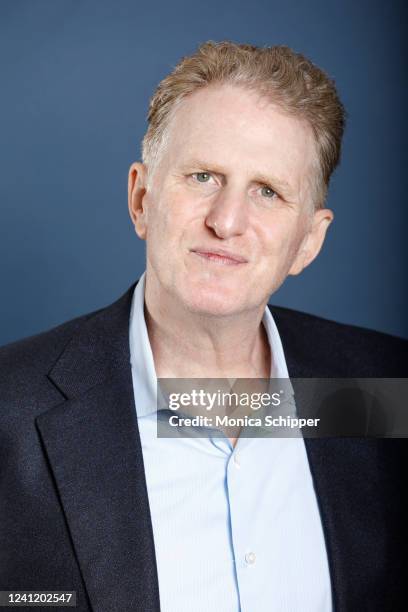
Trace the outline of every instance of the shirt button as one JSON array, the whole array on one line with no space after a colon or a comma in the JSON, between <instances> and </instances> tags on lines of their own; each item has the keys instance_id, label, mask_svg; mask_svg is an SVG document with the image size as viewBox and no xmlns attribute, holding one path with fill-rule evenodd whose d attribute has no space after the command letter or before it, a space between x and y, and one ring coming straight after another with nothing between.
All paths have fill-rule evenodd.
<instances>
[{"instance_id":1,"label":"shirt button","mask_svg":"<svg viewBox=\"0 0 408 612\"><path fill-rule=\"evenodd\" d=\"M256 556L254 552L250 552L245 554L245 561L248 565L252 565L254 564L256 560Z\"/></svg>"},{"instance_id":2,"label":"shirt button","mask_svg":"<svg viewBox=\"0 0 408 612\"><path fill-rule=\"evenodd\" d=\"M240 457L237 452L234 452L233 457L233 459L235 467L240 468L241 466Z\"/></svg>"}]
</instances>

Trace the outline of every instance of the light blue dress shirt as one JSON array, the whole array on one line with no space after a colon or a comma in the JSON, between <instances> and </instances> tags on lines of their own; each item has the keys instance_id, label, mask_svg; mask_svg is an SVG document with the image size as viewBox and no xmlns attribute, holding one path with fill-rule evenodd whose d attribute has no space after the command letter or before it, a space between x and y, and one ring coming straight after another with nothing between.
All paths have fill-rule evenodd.
<instances>
[{"instance_id":1,"label":"light blue dress shirt","mask_svg":"<svg viewBox=\"0 0 408 612\"><path fill-rule=\"evenodd\" d=\"M227 437L195 437L157 438L156 398L157 379L144 314L145 273L135 288L130 317L130 349L134 392L152 522L157 564L161 612L330 612L332 608L331 586L326 549L318 507L303 438L239 438L234 448ZM270 311L267 307L262 321L266 330L272 354L271 377L289 378L280 337Z\"/></svg>"}]
</instances>

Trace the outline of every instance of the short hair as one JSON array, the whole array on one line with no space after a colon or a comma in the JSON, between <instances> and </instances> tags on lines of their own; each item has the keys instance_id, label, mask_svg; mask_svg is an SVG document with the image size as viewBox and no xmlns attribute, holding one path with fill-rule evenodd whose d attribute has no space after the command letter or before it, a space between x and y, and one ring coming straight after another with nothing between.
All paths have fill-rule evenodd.
<instances>
[{"instance_id":1,"label":"short hair","mask_svg":"<svg viewBox=\"0 0 408 612\"><path fill-rule=\"evenodd\" d=\"M232 84L241 86L267 97L285 113L306 121L311 128L315 139L317 156L312 181L312 200L315 208L323 208L331 175L340 161L341 143L345 125L345 110L337 92L334 81L323 71L303 55L285 46L258 47L246 44L237 44L229 41L217 42L210 41L203 44L191 55L182 58L171 73L160 82L150 102L148 116L148 128L142 143L142 159L148 168L153 168L166 144L166 131L181 101L194 92L210 85Z\"/></svg>"}]
</instances>

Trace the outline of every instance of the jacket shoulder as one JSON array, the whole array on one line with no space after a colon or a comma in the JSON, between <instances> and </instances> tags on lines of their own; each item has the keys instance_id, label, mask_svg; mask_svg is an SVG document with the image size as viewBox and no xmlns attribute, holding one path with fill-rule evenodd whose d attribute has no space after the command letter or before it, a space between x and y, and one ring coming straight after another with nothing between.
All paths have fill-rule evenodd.
<instances>
[{"instance_id":1,"label":"jacket shoulder","mask_svg":"<svg viewBox=\"0 0 408 612\"><path fill-rule=\"evenodd\" d=\"M408 375L407 369L408 357L408 341L402 338L363 327L341 323L303 312L276 306L270 306L285 348L285 343L299 359L307 361L314 376L398 377L404 377Z\"/></svg>"},{"instance_id":2,"label":"jacket shoulder","mask_svg":"<svg viewBox=\"0 0 408 612\"><path fill-rule=\"evenodd\" d=\"M52 368L77 330L89 319L96 315L101 310L97 310L65 322L49 330L0 347L0 398L5 398L20 392L26 387L33 384L34 380L40 376L44 377Z\"/></svg>"},{"instance_id":3,"label":"jacket shoulder","mask_svg":"<svg viewBox=\"0 0 408 612\"><path fill-rule=\"evenodd\" d=\"M79 354L92 352L97 345L103 355L115 351L123 358L123 349L126 345L125 339L128 335L128 327L130 307L135 286L135 282L121 297L111 304L66 322L45 332L27 338L0 348L0 400L13 399L24 397L35 396L36 385L44 384L48 376L57 364L61 364L63 357L69 351L69 347L75 347L69 367L79 371L80 367L77 361ZM61 368L68 367L62 363Z\"/></svg>"}]
</instances>

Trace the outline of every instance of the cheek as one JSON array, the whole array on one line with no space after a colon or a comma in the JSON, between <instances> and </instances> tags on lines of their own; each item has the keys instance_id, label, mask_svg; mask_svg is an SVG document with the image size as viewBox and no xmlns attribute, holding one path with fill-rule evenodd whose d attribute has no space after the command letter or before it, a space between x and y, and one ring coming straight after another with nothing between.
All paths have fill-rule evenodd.
<instances>
[{"instance_id":1,"label":"cheek","mask_svg":"<svg viewBox=\"0 0 408 612\"><path fill-rule=\"evenodd\" d=\"M165 236L168 236L168 230L172 216L170 207L169 206L169 202L162 198L157 198L151 197L148 204L147 213L147 222L148 234L151 240L158 238L164 239Z\"/></svg>"},{"instance_id":2,"label":"cheek","mask_svg":"<svg viewBox=\"0 0 408 612\"><path fill-rule=\"evenodd\" d=\"M169 253L169 250L176 249L183 240L184 235L191 226L193 209L192 204L178 194L169 193L166 197L159 198L151 202L148 212L148 237L151 249L155 249Z\"/></svg>"},{"instance_id":3,"label":"cheek","mask_svg":"<svg viewBox=\"0 0 408 612\"><path fill-rule=\"evenodd\" d=\"M267 257L272 257L277 256L286 250L287 246L290 241L290 234L289 229L279 218L274 220L269 219L258 227L258 235L260 236L259 243L263 248L264 252Z\"/></svg>"},{"instance_id":4,"label":"cheek","mask_svg":"<svg viewBox=\"0 0 408 612\"><path fill-rule=\"evenodd\" d=\"M300 231L298 225L290 222L286 219L282 219L278 217L273 220L269 219L258 227L258 244L263 246L261 254L263 256L266 265L270 265L274 263L275 267L285 267L291 263L296 255L303 237L303 232Z\"/></svg>"},{"instance_id":5,"label":"cheek","mask_svg":"<svg viewBox=\"0 0 408 612\"><path fill-rule=\"evenodd\" d=\"M197 226L202 225L203 227L206 214L207 205L191 194L187 194L179 191L170 192L168 196L160 201L156 211L156 216L158 221L166 234L163 238L169 239L183 236L191 231L196 231Z\"/></svg>"}]
</instances>

